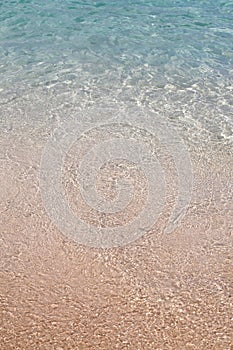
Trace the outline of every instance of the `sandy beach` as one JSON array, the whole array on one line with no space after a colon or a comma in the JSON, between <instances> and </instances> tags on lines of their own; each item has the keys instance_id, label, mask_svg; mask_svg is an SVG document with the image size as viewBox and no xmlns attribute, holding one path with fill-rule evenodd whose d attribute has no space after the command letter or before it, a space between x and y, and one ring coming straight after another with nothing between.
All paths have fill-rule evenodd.
<instances>
[{"instance_id":1,"label":"sandy beach","mask_svg":"<svg viewBox=\"0 0 233 350\"><path fill-rule=\"evenodd\" d=\"M16 349L150 349L212 349L221 350L232 349L232 301L233 291L232 256L233 252L231 218L232 211L231 154L220 147L215 147L216 152L211 151L214 144L209 141L208 145L201 154L191 150L194 175L195 180L192 200L185 216L178 228L170 235L163 232L167 220L166 212L160 217L153 229L131 244L110 249L93 248L80 245L65 236L49 218L42 203L39 185L39 176L41 155L49 133L53 126L38 121L37 128L32 128L29 123L25 126L20 125L20 131L16 127L17 116L11 130L5 130L1 135L1 164L0 168L1 190L1 234L2 238L1 267L1 349L5 350Z\"/></svg>"},{"instance_id":2,"label":"sandy beach","mask_svg":"<svg viewBox=\"0 0 233 350\"><path fill-rule=\"evenodd\" d=\"M233 0L119 0L115 1L87 0L0 0L0 300L0 350L233 350L233 83Z\"/></svg>"}]
</instances>

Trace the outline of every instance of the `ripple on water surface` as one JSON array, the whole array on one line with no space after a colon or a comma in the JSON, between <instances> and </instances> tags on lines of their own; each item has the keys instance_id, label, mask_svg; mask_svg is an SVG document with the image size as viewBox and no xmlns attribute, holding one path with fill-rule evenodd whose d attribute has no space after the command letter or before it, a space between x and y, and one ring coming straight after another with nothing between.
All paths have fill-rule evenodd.
<instances>
[{"instance_id":1,"label":"ripple on water surface","mask_svg":"<svg viewBox=\"0 0 233 350\"><path fill-rule=\"evenodd\" d=\"M121 1L116 2L59 0L42 2L38 0L26 1L9 0L0 3L0 177L1 274L2 314L1 349L167 349L205 349L232 350L232 297L233 293L232 256L232 199L233 195L232 176L233 84L232 80L233 48L232 1ZM160 208L158 218L150 228L138 237L131 236L131 244L121 244L107 249L93 245L93 227L100 232L99 246L104 242L101 232L113 223L116 229L142 212L149 195L151 182L158 190L155 203L148 211L152 217L156 208ZM41 190L41 182L53 179L46 188L53 193L59 175L63 195L74 215L78 215L89 224L90 230L84 232L89 238L89 245L79 244L80 240L62 231L54 218L59 212L67 225L65 212L55 206L51 212L47 210ZM170 235L164 232L178 199L182 199L180 209L173 218L174 230ZM148 168L133 163L149 164L154 157L158 158L157 175L149 176ZM67 148L62 168L52 178L58 157ZM125 211L118 211L122 193L129 203ZM87 160L85 165L94 172L82 173L82 159ZM83 129L71 128L69 121L80 123ZM113 201L106 213L100 210L109 200ZM145 146L152 152L148 155L136 151ZM51 152L46 163L42 159L48 148ZM95 189L89 177L96 174ZM125 137L134 145L126 149ZM82 197L85 189L92 198ZM91 209L92 200L98 208ZM95 172L101 160L105 161ZM111 159L118 155L115 164ZM111 149L107 148L110 139Z\"/></svg>"}]
</instances>

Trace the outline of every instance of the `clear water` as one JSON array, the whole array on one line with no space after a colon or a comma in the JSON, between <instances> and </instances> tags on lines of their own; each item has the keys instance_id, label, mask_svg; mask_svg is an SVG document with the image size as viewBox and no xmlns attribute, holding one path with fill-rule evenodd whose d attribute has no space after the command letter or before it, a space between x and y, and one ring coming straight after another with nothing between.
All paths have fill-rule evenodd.
<instances>
[{"instance_id":1,"label":"clear water","mask_svg":"<svg viewBox=\"0 0 233 350\"><path fill-rule=\"evenodd\" d=\"M212 119L205 122L193 114L193 119L199 119L203 129L209 128L210 133L213 129L221 136L228 138L232 135L228 125L232 126L233 31L233 1L133 1L100 2L88 1L38 1L3 1L0 5L0 77L1 85L0 100L7 101L14 97L23 94L28 90L39 86L52 88L68 86L80 94L85 94L87 100L96 99L99 95L103 101L103 94L106 100L121 102L135 101L142 104L154 105L166 95L163 105L180 98L179 91L185 91L184 108L191 114L191 105L198 103L211 111L214 103L218 115L216 124ZM221 131L218 129L221 122Z\"/></svg>"},{"instance_id":2,"label":"clear water","mask_svg":"<svg viewBox=\"0 0 233 350\"><path fill-rule=\"evenodd\" d=\"M0 3L1 37L1 85L8 88L19 82L24 85L29 84L52 84L64 81L69 82L78 80L84 87L91 78L99 80L104 77L105 84L110 84L112 79L119 84L128 78L135 79L135 83L141 79L145 84L153 78L155 87L164 86L169 83L174 84L178 87L188 87L207 79L214 79L226 85L232 75L233 55L233 5L231 1L147 1L117 1L113 3L109 2L79 1L38 1L4 1Z\"/></svg>"},{"instance_id":3,"label":"clear water","mask_svg":"<svg viewBox=\"0 0 233 350\"><path fill-rule=\"evenodd\" d=\"M233 250L232 203L233 79L233 0L119 0L115 1L37 0L2 0L0 4L0 182L1 280L0 287L3 297L3 320L1 349L129 349L152 350L205 349L232 350L232 301L233 289L232 262ZM168 172L167 183L167 204L153 229L130 245L107 250L90 248L69 239L50 219L41 198L40 183L41 156L53 130L60 127L67 119L92 113L93 121L110 110L124 117L126 113L136 113L139 108L155 113L163 124L176 130L189 151L193 168L193 193L187 212L177 229L170 235L163 234L168 215L175 200L178 183L174 165L162 150L160 154L163 170ZM64 185L74 213L81 201L75 180L78 154L110 134L147 139L150 143L150 135L135 130L115 129L92 130L77 148L71 149L64 172ZM137 198L123 218L137 214L144 202L143 192L144 178L140 181L140 171L135 180ZM99 182L109 196L114 195L108 176L119 175L119 169L109 166ZM145 123L151 128L150 120L145 113ZM178 146L172 137L170 146ZM94 211L90 220L97 221ZM152 180L160 182L159 175ZM83 214L89 213L89 206Z\"/></svg>"}]
</instances>

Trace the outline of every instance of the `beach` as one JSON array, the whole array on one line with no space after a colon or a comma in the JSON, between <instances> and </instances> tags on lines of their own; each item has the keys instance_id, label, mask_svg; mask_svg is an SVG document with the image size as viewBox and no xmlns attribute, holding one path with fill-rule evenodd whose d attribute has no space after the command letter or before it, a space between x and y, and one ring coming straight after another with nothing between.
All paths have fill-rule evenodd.
<instances>
[{"instance_id":1,"label":"beach","mask_svg":"<svg viewBox=\"0 0 233 350\"><path fill-rule=\"evenodd\" d=\"M53 125L44 119L40 108L41 120L37 119L37 127L30 125L30 117L28 125L16 127L16 121L21 119L17 112L12 112L12 129L1 133L1 150L5 156L1 161L1 182L3 190L1 194L2 267L1 278L2 312L2 349L107 349L111 348L128 349L230 349L232 330L232 253L231 200L232 196L231 179L231 154L210 141L204 143L202 153L195 154L196 150L190 147L195 181L192 200L184 219L172 234L165 234L163 230L167 223L166 210L153 228L139 239L127 245L108 249L83 246L63 234L50 219L45 211L41 197L39 183L39 175L41 155Z\"/></svg>"},{"instance_id":2,"label":"beach","mask_svg":"<svg viewBox=\"0 0 233 350\"><path fill-rule=\"evenodd\" d=\"M1 314L0 346L2 350L83 349L178 350L199 349L233 350L233 271L232 267L233 245L232 206L233 188L232 130L233 122L232 39L232 6L230 2L210 4L206 2L160 1L156 4L149 1L107 4L100 2L47 1L44 5L34 0L30 5L25 1L1 5L0 92L0 206L1 262L0 276Z\"/></svg>"}]
</instances>

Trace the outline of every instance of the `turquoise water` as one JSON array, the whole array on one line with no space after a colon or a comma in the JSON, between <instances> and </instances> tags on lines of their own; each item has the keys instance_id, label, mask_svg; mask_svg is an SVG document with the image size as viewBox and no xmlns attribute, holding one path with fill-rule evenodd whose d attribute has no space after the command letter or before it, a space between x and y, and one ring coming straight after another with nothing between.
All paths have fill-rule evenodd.
<instances>
[{"instance_id":1,"label":"turquoise water","mask_svg":"<svg viewBox=\"0 0 233 350\"><path fill-rule=\"evenodd\" d=\"M69 90L71 95L75 91L80 102L83 97L86 102L100 101L104 105L108 102L145 104L153 109L160 108L163 114L167 111L185 115L184 119L191 115L191 124L198 120L203 130L207 130L216 137L229 140L232 136L233 90L233 2L221 0L211 1L183 0L131 1L119 0L115 2L62 0L46 1L33 0L27 1L17 1L9 0L0 2L0 102L7 103L14 98L23 96L37 87L53 90Z\"/></svg>"},{"instance_id":2,"label":"turquoise water","mask_svg":"<svg viewBox=\"0 0 233 350\"><path fill-rule=\"evenodd\" d=\"M0 53L0 73L1 85L7 88L20 80L21 84L54 84L63 81L71 82L75 80L84 85L87 78L100 79L104 77L106 81L114 78L121 84L127 77L137 82L141 79L145 81L153 78L154 86L161 87L169 83L175 84L179 87L189 87L202 79L211 78L224 81L232 76L233 62L233 2L220 0L212 1L187 0L133 1L119 0L115 2L58 0L48 1L15 1L10 0L0 2L0 40L1 44Z\"/></svg>"},{"instance_id":3,"label":"turquoise water","mask_svg":"<svg viewBox=\"0 0 233 350\"><path fill-rule=\"evenodd\" d=\"M232 317L233 196L232 165L233 121L233 0L79 0L0 0L0 181L1 289L3 310L2 349L165 349L232 350L232 331L229 321Z\"/></svg>"}]
</instances>

